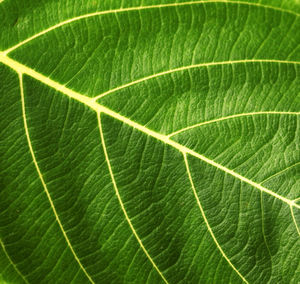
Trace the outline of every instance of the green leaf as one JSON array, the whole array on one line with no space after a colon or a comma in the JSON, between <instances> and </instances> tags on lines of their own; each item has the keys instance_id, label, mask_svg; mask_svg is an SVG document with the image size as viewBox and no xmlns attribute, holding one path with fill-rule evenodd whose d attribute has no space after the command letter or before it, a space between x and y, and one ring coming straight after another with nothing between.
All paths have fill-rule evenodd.
<instances>
[{"instance_id":1,"label":"green leaf","mask_svg":"<svg viewBox=\"0 0 300 284\"><path fill-rule=\"evenodd\" d=\"M37 1L5 0L0 2L0 100L1 110L0 273L0 283L283 283L299 283L300 279L300 115L300 6L297 0L271 1L174 1L170 0L100 1Z\"/></svg>"}]
</instances>

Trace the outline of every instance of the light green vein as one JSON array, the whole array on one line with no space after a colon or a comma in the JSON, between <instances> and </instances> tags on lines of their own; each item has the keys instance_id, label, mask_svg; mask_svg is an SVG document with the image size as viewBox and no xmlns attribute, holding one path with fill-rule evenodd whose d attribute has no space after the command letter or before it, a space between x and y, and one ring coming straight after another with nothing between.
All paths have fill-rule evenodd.
<instances>
[{"instance_id":1,"label":"light green vein","mask_svg":"<svg viewBox=\"0 0 300 284\"><path fill-rule=\"evenodd\" d=\"M241 1L219 0L208 0L206 1L198 1L188 2L174 3L164 4L145 6L141 6L125 8L116 9L103 11L99 11L82 15L63 21L44 30L24 40L12 47L4 51L5 54L7 54L32 40L60 27L79 20L106 14L113 14L125 12L144 10L162 8L171 7L175 7L193 5L199 4L218 3L228 3L240 5L244 5L260 7L267 9L277 10L278 11L292 14L299 17L299 14L289 10L287 10L277 7L265 5L258 3L253 3Z\"/></svg>"},{"instance_id":2,"label":"light green vein","mask_svg":"<svg viewBox=\"0 0 300 284\"><path fill-rule=\"evenodd\" d=\"M0 238L0 244L2 248L4 253L11 264L20 277L25 281L25 283L29 284L29 283L17 267L12 260L7 252L5 247L4 244Z\"/></svg>"},{"instance_id":3,"label":"light green vein","mask_svg":"<svg viewBox=\"0 0 300 284\"><path fill-rule=\"evenodd\" d=\"M98 119L98 123L100 134L101 140L103 147L103 149L107 164L111 178L115 191L117 197L122 210L128 223L130 227L140 246L151 263L165 283L168 283L162 272L161 272L148 252L144 246L142 241L138 235L128 215L124 205L117 186L112 169L107 151L103 132L102 128L101 117L100 118L101 112L98 112L97 115Z\"/></svg>"},{"instance_id":4,"label":"light green vein","mask_svg":"<svg viewBox=\"0 0 300 284\"><path fill-rule=\"evenodd\" d=\"M43 176L38 165L38 163L35 156L30 137L27 122L25 107L25 101L23 87L23 82L22 73L18 72L19 74L20 89L22 106L22 111L24 126L26 136L28 144L28 145L32 158L34 164L40 180L44 189L54 214L57 222L60 228L67 243L67 244L71 251L80 268L84 273L86 275L88 279L91 283L95 284L94 282L85 269L81 263L71 244L69 239L65 231L58 215L50 194L49 192Z\"/></svg>"}]
</instances>

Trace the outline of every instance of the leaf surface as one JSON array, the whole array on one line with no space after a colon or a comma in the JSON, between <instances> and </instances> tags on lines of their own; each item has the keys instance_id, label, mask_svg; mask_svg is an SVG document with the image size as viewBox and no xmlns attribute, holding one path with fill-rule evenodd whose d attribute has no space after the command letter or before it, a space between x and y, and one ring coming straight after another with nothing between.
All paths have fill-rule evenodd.
<instances>
[{"instance_id":1,"label":"leaf surface","mask_svg":"<svg viewBox=\"0 0 300 284\"><path fill-rule=\"evenodd\" d=\"M300 128L300 43L300 7L298 1L155 1L87 1L75 3L67 1L17 1L5 0L0 3L0 16L3 21L0 28L1 160L0 223L0 281L7 283L298 283L300 279Z\"/></svg>"}]
</instances>

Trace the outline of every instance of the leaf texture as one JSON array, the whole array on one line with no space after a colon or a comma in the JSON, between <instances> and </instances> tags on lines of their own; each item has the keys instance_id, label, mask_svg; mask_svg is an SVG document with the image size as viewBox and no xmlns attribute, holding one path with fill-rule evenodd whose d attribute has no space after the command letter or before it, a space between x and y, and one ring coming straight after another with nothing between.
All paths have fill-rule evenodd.
<instances>
[{"instance_id":1,"label":"leaf texture","mask_svg":"<svg viewBox=\"0 0 300 284\"><path fill-rule=\"evenodd\" d=\"M0 275L0 283L239 283L299 283L300 279L300 78L300 7L297 0L281 1L143 1L20 1L5 0L0 3L0 94L1 108Z\"/></svg>"}]
</instances>

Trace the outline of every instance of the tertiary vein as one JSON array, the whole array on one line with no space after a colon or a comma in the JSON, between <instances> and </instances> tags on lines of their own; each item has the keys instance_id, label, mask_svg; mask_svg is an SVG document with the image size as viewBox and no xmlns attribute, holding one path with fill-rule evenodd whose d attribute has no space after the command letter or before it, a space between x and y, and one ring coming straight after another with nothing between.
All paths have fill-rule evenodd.
<instances>
[{"instance_id":1,"label":"tertiary vein","mask_svg":"<svg viewBox=\"0 0 300 284\"><path fill-rule=\"evenodd\" d=\"M183 153L192 155L205 162L226 173L231 175L244 182L286 203L289 205L300 209L300 206L294 201L284 197L249 179L235 172L196 152L174 141L167 136L156 132L143 126L116 112L100 104L93 99L76 92L72 90L26 66L10 58L2 53L0 53L0 62L10 67L19 73L28 75L33 78L70 97L89 107L98 113L102 112L156 139L164 143L173 147Z\"/></svg>"},{"instance_id":2,"label":"tertiary vein","mask_svg":"<svg viewBox=\"0 0 300 284\"><path fill-rule=\"evenodd\" d=\"M281 12L288 13L292 14L299 17L299 14L292 11L283 9L278 7L270 6L258 3L252 3L244 1L220 0L208 0L204 1L191 1L178 3L160 4L156 5L142 6L123 8L101 11L99 11L82 15L63 21L48 28L20 42L14 46L4 51L5 55L25 44L47 33L60 27L71 23L77 21L84 19L101 15L109 14L113 14L134 11L153 9L163 8L170 7L175 7L193 5L199 4L218 3L228 3L240 5L244 5L262 7L262 8L276 10Z\"/></svg>"}]
</instances>

